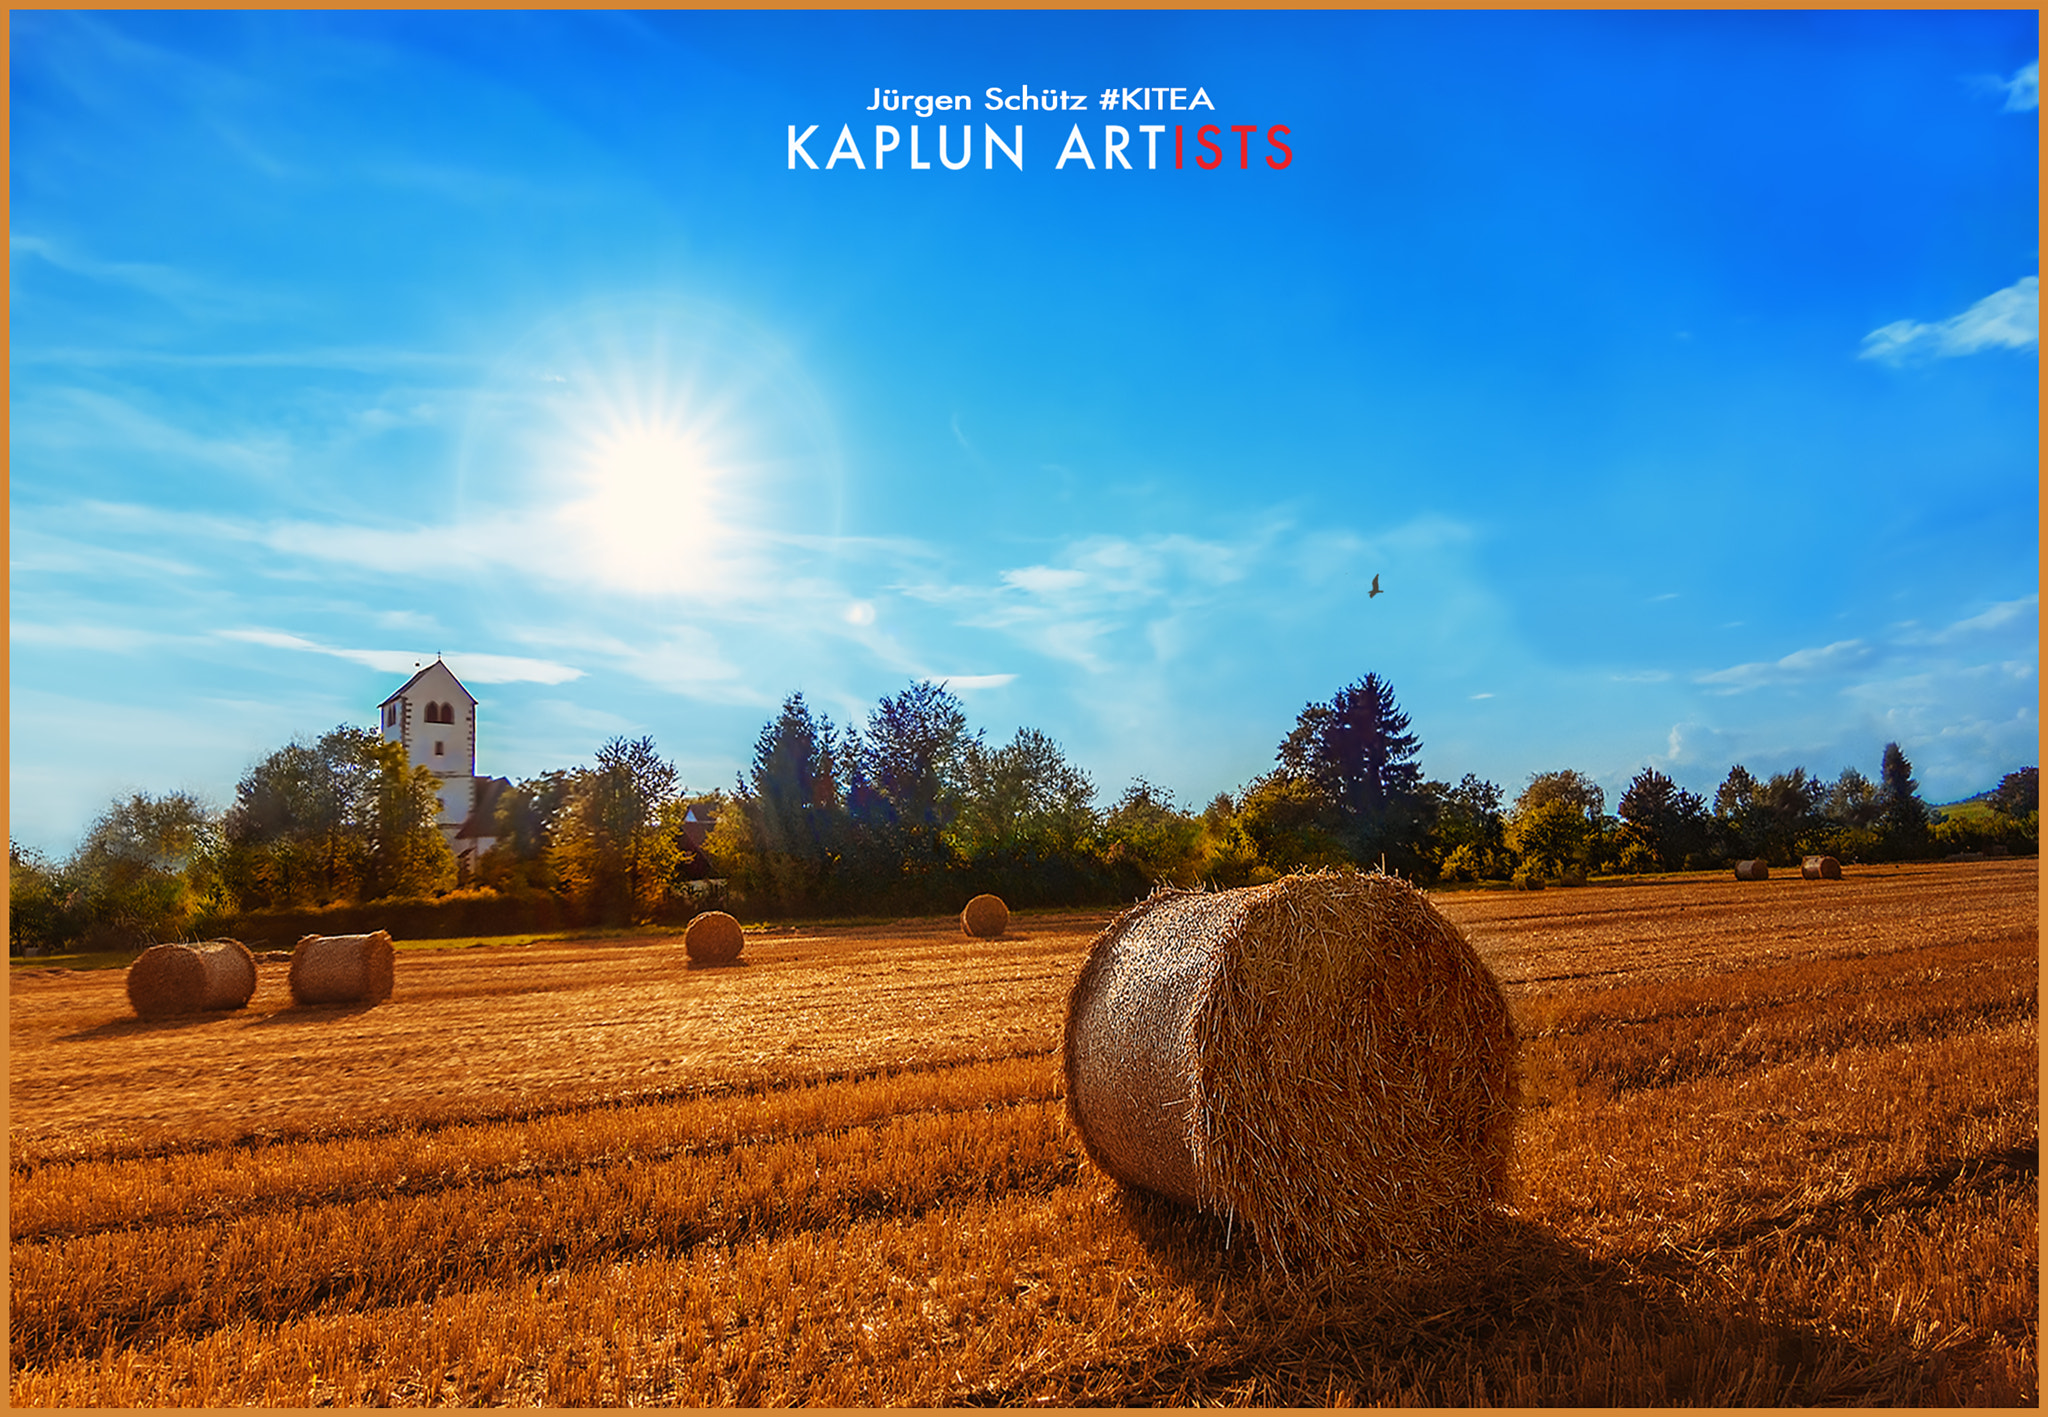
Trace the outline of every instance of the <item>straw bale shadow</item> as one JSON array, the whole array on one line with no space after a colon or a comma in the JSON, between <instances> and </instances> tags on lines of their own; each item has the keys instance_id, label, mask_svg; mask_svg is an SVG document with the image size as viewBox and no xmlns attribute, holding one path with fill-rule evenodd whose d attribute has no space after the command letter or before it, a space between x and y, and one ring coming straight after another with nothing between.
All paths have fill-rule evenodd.
<instances>
[{"instance_id":1,"label":"straw bale shadow","mask_svg":"<svg viewBox=\"0 0 2048 1417\"><path fill-rule=\"evenodd\" d=\"M1825 1328L1771 1321L1687 1298L1693 1276L1684 1261L1666 1255L1600 1260L1541 1227L1509 1219L1433 1273L1355 1272L1310 1278L1263 1270L1243 1237L1225 1253L1221 1226L1171 1202L1134 1193L1124 1204L1141 1239L1177 1280L1210 1293L1216 1318L1204 1333L1161 1345L1063 1362L952 1398L963 1405L1204 1405L1325 1406L1339 1393L1358 1403L1601 1405L1855 1403L1911 1391L1928 1401L1946 1390L1952 1358L1938 1353L1876 1352Z\"/></svg>"},{"instance_id":2,"label":"straw bale shadow","mask_svg":"<svg viewBox=\"0 0 2048 1417\"><path fill-rule=\"evenodd\" d=\"M131 1015L113 1018L102 1023L57 1036L58 1042L87 1042L131 1037L139 1035L180 1030L194 1026L228 1021L246 1013L245 1009L230 1010L204 1010L146 1019Z\"/></svg>"},{"instance_id":3,"label":"straw bale shadow","mask_svg":"<svg viewBox=\"0 0 2048 1417\"><path fill-rule=\"evenodd\" d=\"M266 1015L248 1020L245 1027L261 1028L294 1023L311 1023L320 1024L339 1019L353 1018L373 1011L389 1001L327 1004L292 1004L280 1007Z\"/></svg>"}]
</instances>

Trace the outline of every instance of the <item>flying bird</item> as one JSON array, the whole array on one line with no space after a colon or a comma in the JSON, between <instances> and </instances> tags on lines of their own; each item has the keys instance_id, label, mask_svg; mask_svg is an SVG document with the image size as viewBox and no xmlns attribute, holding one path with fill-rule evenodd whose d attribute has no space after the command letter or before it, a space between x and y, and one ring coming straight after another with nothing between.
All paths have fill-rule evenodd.
<instances>
[{"instance_id":1,"label":"flying bird","mask_svg":"<svg viewBox=\"0 0 2048 1417\"><path fill-rule=\"evenodd\" d=\"M1368 594L1368 598L1375 597L1383 593L1379 583L1379 575L1375 574Z\"/></svg>"}]
</instances>

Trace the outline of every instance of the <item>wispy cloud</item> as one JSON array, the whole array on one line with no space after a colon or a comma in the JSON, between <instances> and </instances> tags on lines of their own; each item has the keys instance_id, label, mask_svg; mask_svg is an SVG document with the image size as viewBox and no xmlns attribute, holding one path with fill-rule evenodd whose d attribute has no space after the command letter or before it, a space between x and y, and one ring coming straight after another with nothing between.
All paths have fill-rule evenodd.
<instances>
[{"instance_id":1,"label":"wispy cloud","mask_svg":"<svg viewBox=\"0 0 2048 1417\"><path fill-rule=\"evenodd\" d=\"M1271 528L1238 545L1173 533L1137 539L1103 535L1083 538L1062 549L1051 562L1004 569L994 583L959 584L930 580L897 587L907 598L955 608L963 625L1007 632L1043 655L1094 671L1106 670L1119 659L1105 649L1110 639L1132 629L1148 632L1154 657L1171 657L1180 641L1163 622L1214 599L1229 585L1243 579L1264 554L1274 534Z\"/></svg>"},{"instance_id":2,"label":"wispy cloud","mask_svg":"<svg viewBox=\"0 0 2048 1417\"><path fill-rule=\"evenodd\" d=\"M2008 80L1991 79L1987 81L1987 86L2004 93L2003 111L2010 113L2034 112L2038 110L2038 60L2025 64Z\"/></svg>"},{"instance_id":3,"label":"wispy cloud","mask_svg":"<svg viewBox=\"0 0 2048 1417\"><path fill-rule=\"evenodd\" d=\"M361 664L385 673L408 674L431 658L417 650L351 648L331 646L286 632L256 628L219 631L219 637L270 648L322 654ZM480 683L504 683L525 682L559 684L583 677L585 671L553 661L483 653L458 652L441 655L462 680Z\"/></svg>"},{"instance_id":4,"label":"wispy cloud","mask_svg":"<svg viewBox=\"0 0 2048 1417\"><path fill-rule=\"evenodd\" d=\"M1790 687L1836 682L1845 692L1868 687L1879 671L1897 667L1885 682L1902 682L1911 677L1951 680L1957 675L1978 672L1990 665L2019 662L2031 668L2037 657L2028 658L2037 634L2038 594L2002 602L1934 629L1912 621L1893 626L1879 642L1850 638L1823 646L1802 648L1775 660L1745 663L1692 676L1693 682L1730 695L1774 687Z\"/></svg>"},{"instance_id":5,"label":"wispy cloud","mask_svg":"<svg viewBox=\"0 0 2048 1417\"><path fill-rule=\"evenodd\" d=\"M209 320L255 319L276 313L284 298L253 289L245 282L228 283L163 263L104 259L47 237L24 233L9 235L12 274L17 280L24 274L26 257L74 277L143 294L166 303L187 316Z\"/></svg>"},{"instance_id":6,"label":"wispy cloud","mask_svg":"<svg viewBox=\"0 0 2048 1417\"><path fill-rule=\"evenodd\" d=\"M9 628L10 643L16 646L29 645L127 655L150 646L161 645L171 637L129 626L87 623L58 624L13 620Z\"/></svg>"},{"instance_id":7,"label":"wispy cloud","mask_svg":"<svg viewBox=\"0 0 2048 1417\"><path fill-rule=\"evenodd\" d=\"M265 476L281 472L290 465L293 449L289 436L274 431L205 433L176 423L119 398L83 388L49 390L18 403L13 416L13 433L17 447L27 445L45 452L69 453L81 449L145 450L158 466L171 462L250 476Z\"/></svg>"},{"instance_id":8,"label":"wispy cloud","mask_svg":"<svg viewBox=\"0 0 2048 1417\"><path fill-rule=\"evenodd\" d=\"M1720 687L1726 692L1735 693L1776 685L1800 683L1845 673L1870 666L1881 654L1877 648L1862 641L1853 639L1833 643L1825 647L1801 649L1774 661L1746 663L1696 676L1695 682Z\"/></svg>"},{"instance_id":9,"label":"wispy cloud","mask_svg":"<svg viewBox=\"0 0 2048 1417\"><path fill-rule=\"evenodd\" d=\"M1908 320L1895 321L1865 335L1859 357L1899 365L1916 359L1956 357L1996 348L2026 349L2038 346L2038 277L2028 275L2011 286L1985 297L1960 314L1931 324Z\"/></svg>"},{"instance_id":10,"label":"wispy cloud","mask_svg":"<svg viewBox=\"0 0 2048 1417\"><path fill-rule=\"evenodd\" d=\"M1932 632L1925 637L1925 643L1946 644L1997 631L2009 626L2024 627L2038 616L2038 593L2014 600L1996 603L1980 613L1955 622L1943 629Z\"/></svg>"}]
</instances>

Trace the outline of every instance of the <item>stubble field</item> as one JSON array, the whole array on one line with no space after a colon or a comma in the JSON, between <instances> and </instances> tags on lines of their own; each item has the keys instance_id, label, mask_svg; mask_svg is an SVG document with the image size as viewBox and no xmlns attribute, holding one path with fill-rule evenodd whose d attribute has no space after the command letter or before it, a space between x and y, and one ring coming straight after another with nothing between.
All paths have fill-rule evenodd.
<instances>
[{"instance_id":1,"label":"stubble field","mask_svg":"<svg viewBox=\"0 0 2048 1417\"><path fill-rule=\"evenodd\" d=\"M120 975L15 970L9 1000L12 1405L1196 1404L2037 1403L2037 873L2024 861L1852 869L1840 883L1696 877L1566 890L1439 895L1507 988L1524 1041L1512 1202L1489 1243L1431 1275L1282 1278L1208 1223L1111 1185L1086 1162L1064 1114L1057 1051L1066 990L1105 914L1023 913L1002 941L966 941L951 920L750 933L742 967L690 971L677 940L400 952L393 999L373 1008L290 1008L281 964L264 965L248 1010L151 1025L129 1015Z\"/></svg>"}]
</instances>

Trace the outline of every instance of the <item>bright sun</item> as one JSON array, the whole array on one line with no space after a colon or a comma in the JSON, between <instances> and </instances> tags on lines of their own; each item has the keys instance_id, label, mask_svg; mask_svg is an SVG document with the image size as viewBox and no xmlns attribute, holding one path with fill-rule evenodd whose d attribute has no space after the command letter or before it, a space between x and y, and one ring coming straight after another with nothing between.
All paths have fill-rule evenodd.
<instances>
[{"instance_id":1,"label":"bright sun","mask_svg":"<svg viewBox=\"0 0 2048 1417\"><path fill-rule=\"evenodd\" d=\"M656 295L591 301L549 317L506 353L493 386L478 399L462 455L469 494L507 507L532 498L534 549L559 577L637 594L742 595L777 564L764 550L791 537L837 536L845 486L831 413L794 354L766 331L706 302Z\"/></svg>"},{"instance_id":2,"label":"bright sun","mask_svg":"<svg viewBox=\"0 0 2048 1417\"><path fill-rule=\"evenodd\" d=\"M564 508L563 515L587 541L590 551L603 558L607 576L651 589L674 581L682 568L701 558L718 540L718 477L715 463L697 439L675 427L656 425L612 429L592 437L576 471L584 495Z\"/></svg>"}]
</instances>

